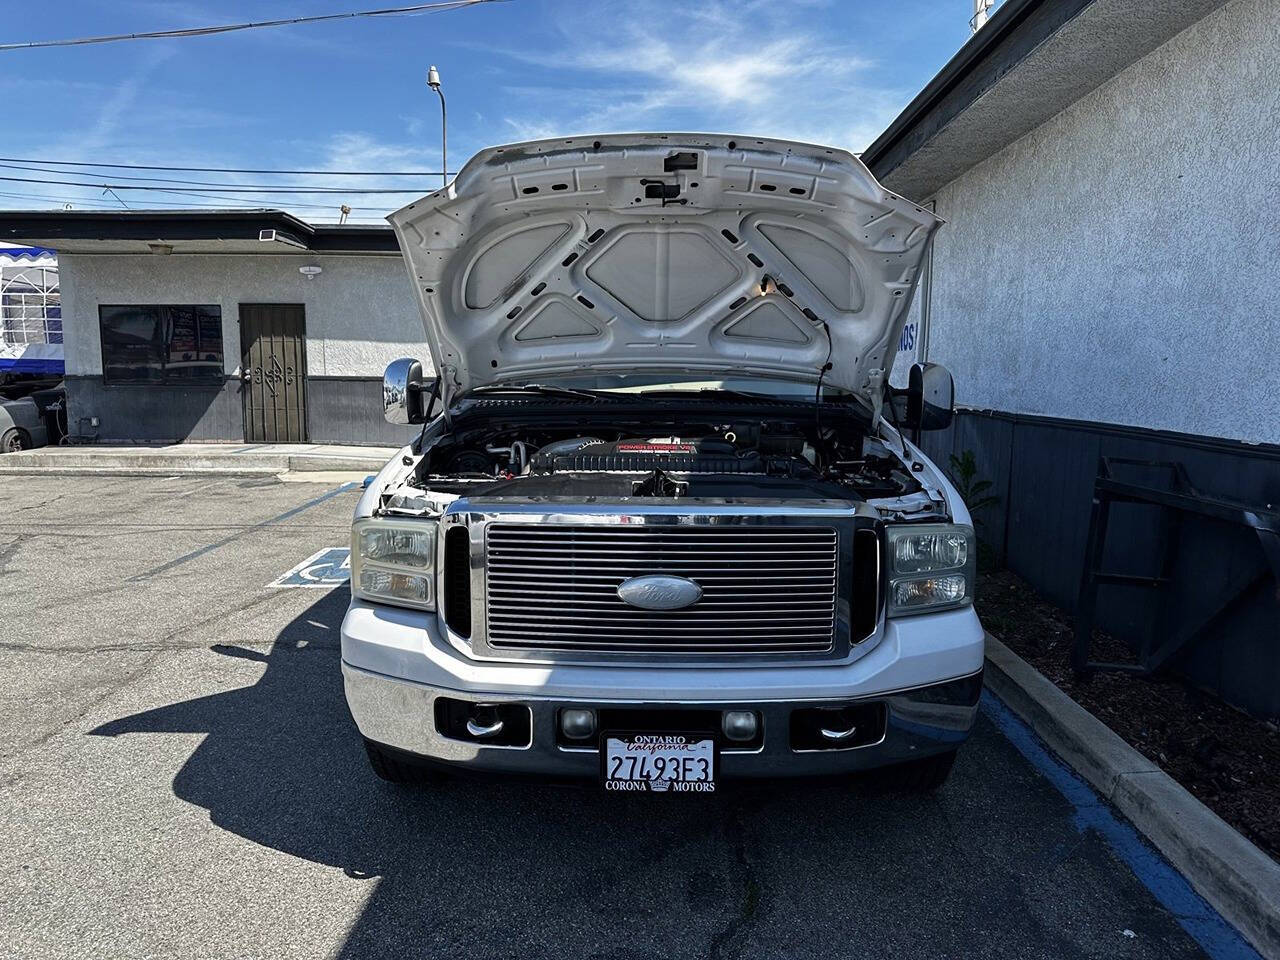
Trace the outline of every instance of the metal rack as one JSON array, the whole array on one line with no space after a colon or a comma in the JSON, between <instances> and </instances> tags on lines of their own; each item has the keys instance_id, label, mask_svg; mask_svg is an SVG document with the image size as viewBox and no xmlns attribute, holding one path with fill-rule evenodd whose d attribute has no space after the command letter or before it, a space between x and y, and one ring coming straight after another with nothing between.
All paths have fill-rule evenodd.
<instances>
[{"instance_id":1,"label":"metal rack","mask_svg":"<svg viewBox=\"0 0 1280 960\"><path fill-rule=\"evenodd\" d=\"M1257 597L1269 583L1280 583L1280 513L1269 506L1261 507L1201 492L1191 482L1182 463L1101 456L1095 482L1090 523L1076 615L1072 667L1078 677L1101 671L1117 671L1150 675L1165 666L1174 656L1211 633L1232 615ZM1233 577L1220 604L1212 612L1162 635L1149 630L1142 642L1136 663L1099 662L1089 659L1099 586L1106 585L1163 591L1171 581L1183 523L1191 515L1250 529L1258 538L1266 563ZM1112 505L1120 502L1161 508L1164 520L1163 551L1158 577L1102 571L1102 565ZM1136 483L1115 476L1114 466L1168 470L1171 482L1167 489Z\"/></svg>"}]
</instances>

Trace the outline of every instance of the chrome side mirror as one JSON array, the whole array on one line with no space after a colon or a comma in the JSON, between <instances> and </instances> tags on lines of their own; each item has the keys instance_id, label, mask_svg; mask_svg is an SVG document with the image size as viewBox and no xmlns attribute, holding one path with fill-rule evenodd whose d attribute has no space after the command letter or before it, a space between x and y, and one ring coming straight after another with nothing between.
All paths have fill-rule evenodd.
<instances>
[{"instance_id":1,"label":"chrome side mirror","mask_svg":"<svg viewBox=\"0 0 1280 960\"><path fill-rule=\"evenodd\" d=\"M954 389L953 378L947 369L940 364L928 363L916 363L910 368L907 395L906 423L918 435L921 430L939 430L949 427L954 417Z\"/></svg>"},{"instance_id":2,"label":"chrome side mirror","mask_svg":"<svg viewBox=\"0 0 1280 960\"><path fill-rule=\"evenodd\" d=\"M384 418L390 423L400 425L421 424L427 420L427 400L435 384L434 378L424 378L421 361L410 358L402 358L392 362L385 370L383 385Z\"/></svg>"}]
</instances>

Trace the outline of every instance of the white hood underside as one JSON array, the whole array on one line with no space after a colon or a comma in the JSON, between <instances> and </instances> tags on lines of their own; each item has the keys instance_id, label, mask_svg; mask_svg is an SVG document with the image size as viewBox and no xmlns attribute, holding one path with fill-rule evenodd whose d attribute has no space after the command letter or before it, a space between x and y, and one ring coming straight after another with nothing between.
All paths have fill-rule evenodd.
<instances>
[{"instance_id":1,"label":"white hood underside","mask_svg":"<svg viewBox=\"0 0 1280 960\"><path fill-rule=\"evenodd\" d=\"M450 185L390 215L418 297L435 366L449 397L486 384L544 382L601 375L671 375L673 379L767 378L816 383L830 351L832 366L821 382L872 397L886 377L932 233L941 223L932 213L883 189L856 157L842 150L777 140L698 134L630 134L540 141L488 149L470 160Z\"/></svg>"}]
</instances>

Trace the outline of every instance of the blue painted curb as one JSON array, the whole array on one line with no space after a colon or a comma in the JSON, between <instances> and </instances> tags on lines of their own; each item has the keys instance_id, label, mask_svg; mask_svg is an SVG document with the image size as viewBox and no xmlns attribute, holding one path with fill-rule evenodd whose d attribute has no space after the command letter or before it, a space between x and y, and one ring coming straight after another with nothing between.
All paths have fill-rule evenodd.
<instances>
[{"instance_id":1,"label":"blue painted curb","mask_svg":"<svg viewBox=\"0 0 1280 960\"><path fill-rule=\"evenodd\" d=\"M1036 734L1007 705L988 689L983 690L980 708L1014 746L1075 808L1074 824L1079 831L1093 830L1101 836L1115 855L1129 867L1135 876L1213 960L1262 960L1261 955L1194 890L1186 879L1176 870L1074 772L1054 756Z\"/></svg>"}]
</instances>

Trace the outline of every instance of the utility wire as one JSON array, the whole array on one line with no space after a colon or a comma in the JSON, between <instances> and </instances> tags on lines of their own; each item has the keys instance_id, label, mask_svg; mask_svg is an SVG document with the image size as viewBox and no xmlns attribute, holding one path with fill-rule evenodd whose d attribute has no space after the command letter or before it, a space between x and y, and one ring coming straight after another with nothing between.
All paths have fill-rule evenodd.
<instances>
[{"instance_id":1,"label":"utility wire","mask_svg":"<svg viewBox=\"0 0 1280 960\"><path fill-rule=\"evenodd\" d=\"M61 203L65 202L78 204L106 202L79 196L53 196L41 194L6 192L0 192L0 197ZM210 196L203 194L195 194L201 200L218 199L237 204L244 204L254 209L262 209L265 201L231 197ZM293 208L308 208L326 210L336 210L335 204L288 200L287 206ZM173 201L167 199L163 202L198 209L209 209L208 203L197 203L190 201ZM377 206L351 206L352 211L388 211L390 207L383 205ZM164 191L169 192L181 195L179 191Z\"/></svg>"},{"instance_id":2,"label":"utility wire","mask_svg":"<svg viewBox=\"0 0 1280 960\"><path fill-rule=\"evenodd\" d=\"M54 204L71 204L81 208L97 208L118 209L117 202L98 198L81 196L36 194L0 191L0 198L27 201L37 201ZM355 206L350 208L354 214L348 219L381 222L385 220L386 207ZM199 203L188 200L174 200L165 198L163 210L188 210L198 212L212 210L208 203ZM335 219L339 216L338 208L331 204L310 203L291 200L286 206L291 209L306 208L322 211L331 211L330 216ZM234 209L243 209L247 212L274 208L264 208L260 201L234 199L228 198L227 202L246 205ZM358 213L354 211L378 211L372 214ZM307 214L312 218L324 216L321 214ZM12 211L14 207L5 207L3 212ZM158 208L145 208L151 211Z\"/></svg>"},{"instance_id":3,"label":"utility wire","mask_svg":"<svg viewBox=\"0 0 1280 960\"><path fill-rule=\"evenodd\" d=\"M140 170L154 170L170 172L231 173L240 174L355 176L416 177L434 177L442 175L440 171L355 171L256 169L213 167L193 167L70 161L61 161L26 158L12 158L0 157L0 163L15 164L42 164L48 166L61 166ZM45 171L57 173L62 171Z\"/></svg>"},{"instance_id":4,"label":"utility wire","mask_svg":"<svg viewBox=\"0 0 1280 960\"><path fill-rule=\"evenodd\" d=\"M155 192L173 196L192 197L204 200L214 200L224 203L228 202L248 205L253 208L262 209L264 203L272 203L276 201L260 200L252 200L228 194L200 191L185 190L176 188L150 188ZM279 205L283 205L323 209L335 209L336 204L329 204L289 201ZM360 209L389 209L382 207L361 207ZM123 189L143 189L139 188L127 187Z\"/></svg>"},{"instance_id":5,"label":"utility wire","mask_svg":"<svg viewBox=\"0 0 1280 960\"><path fill-rule=\"evenodd\" d=\"M253 187L239 188L232 184L227 184L217 188L234 193L253 194L333 194L341 195L356 194L422 194L428 191L421 187L399 188L357 188L335 187L313 188L279 187ZM187 190L177 191L163 186L100 183L79 181L55 180L0 176L0 181L65 185L103 189L139 191L182 192L195 195L214 194L209 188L193 187Z\"/></svg>"},{"instance_id":6,"label":"utility wire","mask_svg":"<svg viewBox=\"0 0 1280 960\"><path fill-rule=\"evenodd\" d=\"M106 187L103 192L103 196L110 194L120 205L126 209L130 209L128 204L110 187Z\"/></svg>"},{"instance_id":7,"label":"utility wire","mask_svg":"<svg viewBox=\"0 0 1280 960\"><path fill-rule=\"evenodd\" d=\"M444 0L446 1L407 6L333 14L160 31L155 31L60 40L35 41L0 44L0 51L84 45L143 39L179 38L211 35L237 31L335 20L441 12L496 1L492 0Z\"/></svg>"},{"instance_id":8,"label":"utility wire","mask_svg":"<svg viewBox=\"0 0 1280 960\"><path fill-rule=\"evenodd\" d=\"M269 184L241 184L224 181L191 180L153 176L132 176L114 173L112 179L161 184L173 184L196 187L212 187L231 190L269 188L277 185ZM48 174L77 175L89 175L87 174L69 174L63 171L51 170L38 167L0 162L0 169L8 169L31 172L40 172ZM349 192L346 188L329 186L319 188L324 191L334 191ZM301 188L302 184L291 183L278 185L290 188ZM425 191L429 188L421 188Z\"/></svg>"},{"instance_id":9,"label":"utility wire","mask_svg":"<svg viewBox=\"0 0 1280 960\"><path fill-rule=\"evenodd\" d=\"M51 203L65 203L103 207L108 207L115 209L116 205L107 201L92 198L72 197L59 197L6 192L0 191L0 197L14 199L43 201Z\"/></svg>"},{"instance_id":10,"label":"utility wire","mask_svg":"<svg viewBox=\"0 0 1280 960\"><path fill-rule=\"evenodd\" d=\"M53 197L0 191L0 199L33 200L59 204L58 212L63 212L61 204L71 204L75 209L91 212L119 211L119 207L115 202L100 199L76 197ZM200 213L218 209L205 205L166 200L164 207L129 208L132 212L147 213L170 211ZM329 214L311 214L306 217L308 223L324 223L330 220L336 223L341 215L333 206L323 206L325 210L334 211ZM361 225L379 225L385 222L385 217L365 214L349 216L347 222L363 221ZM258 206L250 208L233 208L248 213L265 210L275 211L276 209ZM19 210L27 212L24 208L0 207L0 216ZM299 205L289 204L291 208Z\"/></svg>"},{"instance_id":11,"label":"utility wire","mask_svg":"<svg viewBox=\"0 0 1280 960\"><path fill-rule=\"evenodd\" d=\"M236 204L247 210L276 209L276 207L264 207L264 201L230 197L195 195L205 203L198 203L191 200L173 200L166 196L161 201L168 206L198 210L207 210L212 208L208 200L217 200L219 205ZM90 203L116 206L103 201L84 197L36 195L24 193L0 192L0 196L19 199L61 203L83 204ZM281 206L319 210L337 210L338 206L334 204L311 203L291 200ZM360 206L350 208L354 211L376 211L389 212L390 207L374 206ZM380 216L366 218L383 219ZM190 196L176 192L180 196Z\"/></svg>"}]
</instances>

